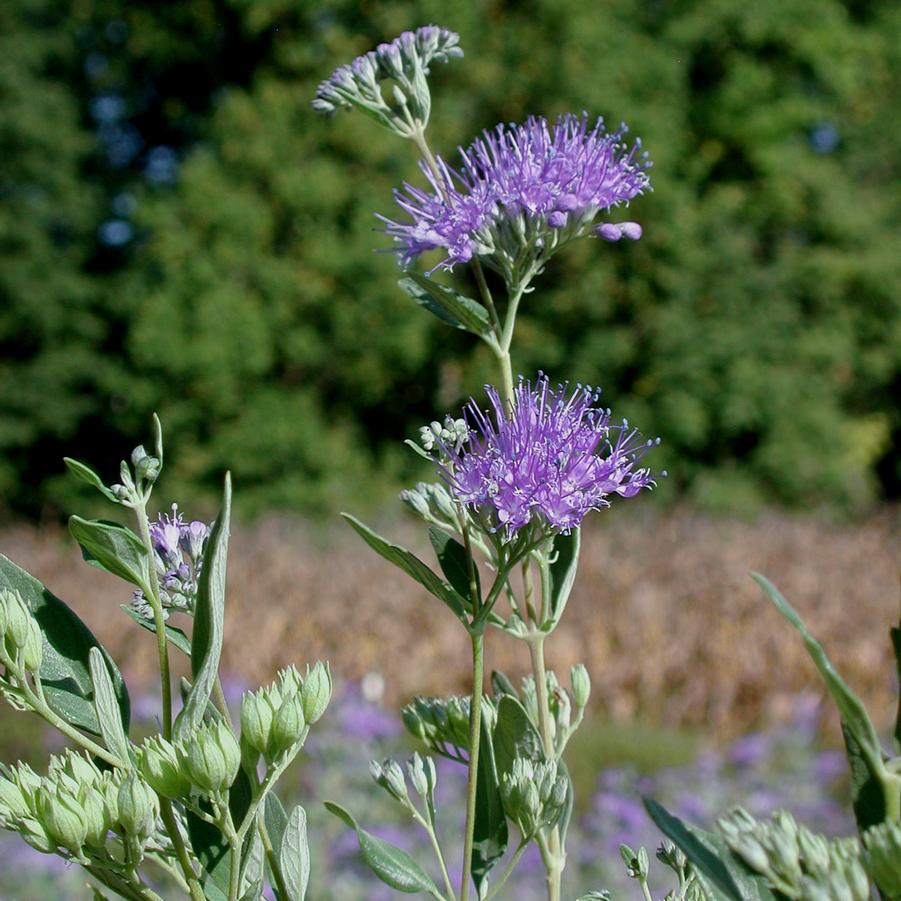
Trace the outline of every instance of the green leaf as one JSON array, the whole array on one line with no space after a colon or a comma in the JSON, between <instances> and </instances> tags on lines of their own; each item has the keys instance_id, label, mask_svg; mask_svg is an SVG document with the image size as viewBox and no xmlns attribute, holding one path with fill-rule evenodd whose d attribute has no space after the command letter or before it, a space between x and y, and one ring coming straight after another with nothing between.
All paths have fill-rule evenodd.
<instances>
[{"instance_id":1,"label":"green leaf","mask_svg":"<svg viewBox=\"0 0 901 901\"><path fill-rule=\"evenodd\" d=\"M426 892L438 900L443 897L434 882L412 857L404 851L360 828L350 813L333 802L325 802L325 807L356 832L363 860L382 881L399 892L408 893Z\"/></svg>"},{"instance_id":2,"label":"green leaf","mask_svg":"<svg viewBox=\"0 0 901 901\"><path fill-rule=\"evenodd\" d=\"M565 842L568 829L571 821L574 804L574 788L568 768L562 758L558 759L558 774L565 776L567 787L563 811L558 824L560 832L560 841L561 847L565 847Z\"/></svg>"},{"instance_id":3,"label":"green leaf","mask_svg":"<svg viewBox=\"0 0 901 901\"><path fill-rule=\"evenodd\" d=\"M776 588L762 575L752 572L752 576L761 587L783 617L799 632L812 659L821 674L840 713L848 758L852 773L855 815L861 830L882 821L885 814L885 791L894 790L884 765L884 753L874 726L864 706L836 671L822 647L808 630L796 612Z\"/></svg>"},{"instance_id":4,"label":"green leaf","mask_svg":"<svg viewBox=\"0 0 901 901\"><path fill-rule=\"evenodd\" d=\"M445 286L441 285L424 275L411 271L398 281L399 287L419 304L445 323L457 328L466 330L483 338L492 337L492 331L487 311L481 304Z\"/></svg>"},{"instance_id":5,"label":"green leaf","mask_svg":"<svg viewBox=\"0 0 901 901\"><path fill-rule=\"evenodd\" d=\"M425 564L409 551L384 539L350 514L341 514L362 538L381 556L405 572L446 605L462 622L466 623L466 600L449 584L441 579Z\"/></svg>"},{"instance_id":6,"label":"green leaf","mask_svg":"<svg viewBox=\"0 0 901 901\"><path fill-rule=\"evenodd\" d=\"M168 641L177 649L189 657L191 656L191 641L183 630L165 623L164 630ZM120 606L123 611L140 626L150 632L156 634L155 620L143 617L130 605L124 604Z\"/></svg>"},{"instance_id":7,"label":"green leaf","mask_svg":"<svg viewBox=\"0 0 901 901\"><path fill-rule=\"evenodd\" d=\"M496 696L509 695L518 699L518 694L512 682L502 671L494 670L491 674L491 684L493 692Z\"/></svg>"},{"instance_id":8,"label":"green leaf","mask_svg":"<svg viewBox=\"0 0 901 901\"><path fill-rule=\"evenodd\" d=\"M481 897L483 887L492 869L505 852L508 841L508 829L502 802L491 734L484 717L481 721L481 735L476 787L476 802L473 835L472 877L477 890L477 897Z\"/></svg>"},{"instance_id":9,"label":"green leaf","mask_svg":"<svg viewBox=\"0 0 901 901\"><path fill-rule=\"evenodd\" d=\"M122 524L103 520L87 520L73 515L69 521L70 532L81 547L87 562L145 590L149 584L149 563L145 546L138 536Z\"/></svg>"},{"instance_id":10,"label":"green leaf","mask_svg":"<svg viewBox=\"0 0 901 901\"><path fill-rule=\"evenodd\" d=\"M102 652L96 647L92 647L89 652L89 663L94 691L94 702L102 737L108 749L126 764L130 759L130 748L110 673Z\"/></svg>"},{"instance_id":11,"label":"green leaf","mask_svg":"<svg viewBox=\"0 0 901 901\"><path fill-rule=\"evenodd\" d=\"M288 819L284 807L274 791L270 791L266 796L264 812L264 820L276 860L279 856L284 833L287 827Z\"/></svg>"},{"instance_id":12,"label":"green leaf","mask_svg":"<svg viewBox=\"0 0 901 901\"><path fill-rule=\"evenodd\" d=\"M204 564L199 579L191 646L191 660L193 683L174 728L175 741L179 741L191 735L201 723L217 676L223 641L227 557L231 506L231 476L226 473L222 506L211 533L204 556Z\"/></svg>"},{"instance_id":13,"label":"green leaf","mask_svg":"<svg viewBox=\"0 0 901 901\"><path fill-rule=\"evenodd\" d=\"M251 828L245 839L242 853L241 874L241 886L244 890L243 898L259 898L261 893L264 882L265 852L260 834L257 829Z\"/></svg>"},{"instance_id":14,"label":"green leaf","mask_svg":"<svg viewBox=\"0 0 901 901\"><path fill-rule=\"evenodd\" d=\"M187 828L192 847L203 868L204 872L201 880L205 896L212 901L227 901L232 863L229 843L220 830L190 811L186 811ZM250 805L252 796L252 787L246 772L241 768L229 791L229 808L234 822L240 825ZM205 799L201 804L207 812L212 811Z\"/></svg>"},{"instance_id":15,"label":"green leaf","mask_svg":"<svg viewBox=\"0 0 901 901\"><path fill-rule=\"evenodd\" d=\"M550 567L551 597L551 618L554 623L558 622L564 610L573 586L577 570L580 547L580 528L573 528L569 535L559 534L554 541L554 551L556 558Z\"/></svg>"},{"instance_id":16,"label":"green leaf","mask_svg":"<svg viewBox=\"0 0 901 901\"><path fill-rule=\"evenodd\" d=\"M0 555L0 587L17 591L33 613L43 635L43 651L40 675L48 705L71 725L100 737L101 732L93 700L93 683L90 670L90 652L93 647L100 650L108 666L121 719L126 732L130 722L130 707L127 689L116 664L76 614L36 579L4 556Z\"/></svg>"},{"instance_id":17,"label":"green leaf","mask_svg":"<svg viewBox=\"0 0 901 901\"><path fill-rule=\"evenodd\" d=\"M680 848L704 880L705 887L713 897L713 901L775 901L775 897L763 877L753 873L730 852L723 839L719 836L696 829L668 812L664 807L651 799L645 798L644 803L650 817L666 836Z\"/></svg>"},{"instance_id":18,"label":"green leaf","mask_svg":"<svg viewBox=\"0 0 901 901\"><path fill-rule=\"evenodd\" d=\"M493 746L497 772L499 778L511 772L513 763L516 758L525 758L537 763L545 759L542 742L538 732L521 703L514 696L504 695L498 703L497 716L493 737Z\"/></svg>"},{"instance_id":19,"label":"green leaf","mask_svg":"<svg viewBox=\"0 0 901 901\"><path fill-rule=\"evenodd\" d=\"M428 529L429 537L442 571L455 591L470 602L469 611L474 603L481 600L481 586L478 570L473 560L473 570L478 598L472 598L469 575L469 563L464 545L459 542L442 530L433 526Z\"/></svg>"},{"instance_id":20,"label":"green leaf","mask_svg":"<svg viewBox=\"0 0 901 901\"><path fill-rule=\"evenodd\" d=\"M64 457L64 462L72 474L81 481L86 483L97 489L106 497L110 500L118 503L118 499L114 493L103 483L98 474L85 464L72 458Z\"/></svg>"},{"instance_id":21,"label":"green leaf","mask_svg":"<svg viewBox=\"0 0 901 901\"><path fill-rule=\"evenodd\" d=\"M307 836L307 818L304 809L298 805L291 813L285 829L278 858L288 895L287 901L304 901L310 874L310 860Z\"/></svg>"}]
</instances>

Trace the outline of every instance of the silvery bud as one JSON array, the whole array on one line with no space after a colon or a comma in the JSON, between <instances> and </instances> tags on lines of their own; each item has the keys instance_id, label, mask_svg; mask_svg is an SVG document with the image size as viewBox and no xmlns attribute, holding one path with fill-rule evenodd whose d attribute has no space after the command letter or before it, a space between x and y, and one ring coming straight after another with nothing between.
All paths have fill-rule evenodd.
<instances>
[{"instance_id":1,"label":"silvery bud","mask_svg":"<svg viewBox=\"0 0 901 901\"><path fill-rule=\"evenodd\" d=\"M404 801L409 797L403 773L400 767L394 760L386 759L382 764L374 760L370 762L370 773L374 781L383 788L397 800Z\"/></svg>"},{"instance_id":2,"label":"silvery bud","mask_svg":"<svg viewBox=\"0 0 901 901\"><path fill-rule=\"evenodd\" d=\"M53 853L59 843L48 833L46 828L39 821L31 816L20 821L16 826L16 830L23 840L33 848L42 853Z\"/></svg>"},{"instance_id":3,"label":"silvery bud","mask_svg":"<svg viewBox=\"0 0 901 901\"><path fill-rule=\"evenodd\" d=\"M86 838L88 827L82 808L78 801L69 793L50 786L45 789L38 798L38 811L41 822L50 838L60 845L79 855Z\"/></svg>"},{"instance_id":4,"label":"silvery bud","mask_svg":"<svg viewBox=\"0 0 901 901\"><path fill-rule=\"evenodd\" d=\"M815 834L802 826L798 831L798 838L799 856L805 870L812 873L823 872L829 868L829 843L823 836Z\"/></svg>"},{"instance_id":5,"label":"silvery bud","mask_svg":"<svg viewBox=\"0 0 901 901\"><path fill-rule=\"evenodd\" d=\"M873 880L884 895L889 898L901 897L901 826L896 822L886 821L865 831L862 837L864 848L864 862Z\"/></svg>"},{"instance_id":6,"label":"silvery bud","mask_svg":"<svg viewBox=\"0 0 901 901\"><path fill-rule=\"evenodd\" d=\"M23 649L28 639L29 625L32 617L18 591L12 590L4 590L4 596L6 611L6 635L14 649Z\"/></svg>"},{"instance_id":7,"label":"silvery bud","mask_svg":"<svg viewBox=\"0 0 901 901\"><path fill-rule=\"evenodd\" d=\"M161 464L160 460L153 456L149 455L142 445L136 448L132 453L131 460L137 478L152 482L158 478L161 470Z\"/></svg>"},{"instance_id":8,"label":"silvery bud","mask_svg":"<svg viewBox=\"0 0 901 901\"><path fill-rule=\"evenodd\" d=\"M29 621L27 638L22 653L22 661L25 669L30 672L35 674L39 672L41 667L43 656L43 636L39 626L33 616L29 616Z\"/></svg>"},{"instance_id":9,"label":"silvery bud","mask_svg":"<svg viewBox=\"0 0 901 901\"><path fill-rule=\"evenodd\" d=\"M241 760L240 747L229 727L222 721L203 724L184 747L177 748L180 762L189 775L191 782L203 792L211 794L224 792L230 787L236 777Z\"/></svg>"},{"instance_id":10,"label":"silvery bud","mask_svg":"<svg viewBox=\"0 0 901 901\"><path fill-rule=\"evenodd\" d=\"M269 745L269 739L276 707L273 703L273 690L277 694L277 690L270 688L269 690L263 689L255 693L245 692L242 698L240 715L241 729L241 743L259 753L264 753Z\"/></svg>"},{"instance_id":11,"label":"silvery bud","mask_svg":"<svg viewBox=\"0 0 901 901\"><path fill-rule=\"evenodd\" d=\"M105 843L108 832L112 825L112 820L108 815L108 809L104 795L91 784L84 784L79 791L78 797L86 827L86 832L84 844L90 847L102 847Z\"/></svg>"},{"instance_id":12,"label":"silvery bud","mask_svg":"<svg viewBox=\"0 0 901 901\"><path fill-rule=\"evenodd\" d=\"M669 841L664 841L658 848L656 852L656 858L677 873L686 868L688 862L686 856L678 846Z\"/></svg>"},{"instance_id":13,"label":"silvery bud","mask_svg":"<svg viewBox=\"0 0 901 901\"><path fill-rule=\"evenodd\" d=\"M431 501L435 504L436 509L446 518L452 522L456 522L457 518L457 513L450 495L446 488L442 485L437 483L427 485Z\"/></svg>"},{"instance_id":14,"label":"silvery bud","mask_svg":"<svg viewBox=\"0 0 901 901\"><path fill-rule=\"evenodd\" d=\"M504 809L508 816L517 826L524 838L531 838L542 828L549 827L558 821L563 811L566 797L566 780L562 775L558 775L556 762L550 761L535 764L526 758L516 758L509 773L504 773L501 780L501 795Z\"/></svg>"},{"instance_id":15,"label":"silvery bud","mask_svg":"<svg viewBox=\"0 0 901 901\"><path fill-rule=\"evenodd\" d=\"M15 782L0 776L0 824L5 825L14 820L29 816L32 812L28 800L23 794L20 788Z\"/></svg>"},{"instance_id":16,"label":"silvery bud","mask_svg":"<svg viewBox=\"0 0 901 901\"><path fill-rule=\"evenodd\" d=\"M312 725L322 717L330 701L332 690L332 679L328 663L324 664L320 661L316 663L312 669L307 672L301 687L301 696L303 708L303 714L307 724Z\"/></svg>"},{"instance_id":17,"label":"silvery bud","mask_svg":"<svg viewBox=\"0 0 901 901\"><path fill-rule=\"evenodd\" d=\"M300 698L295 694L284 699L274 715L266 752L268 756L274 756L290 749L301 739L304 733L305 723L302 704Z\"/></svg>"},{"instance_id":18,"label":"silvery bud","mask_svg":"<svg viewBox=\"0 0 901 901\"><path fill-rule=\"evenodd\" d=\"M190 780L184 769L176 748L161 736L154 736L146 740L139 754L140 770L145 779L152 788L163 797L170 799L176 799L187 796L190 791Z\"/></svg>"},{"instance_id":19,"label":"silvery bud","mask_svg":"<svg viewBox=\"0 0 901 901\"><path fill-rule=\"evenodd\" d=\"M423 758L419 753L415 753L409 762L407 767L411 782L416 792L423 798L429 798L433 795L437 779L437 775L434 763L430 757Z\"/></svg>"},{"instance_id":20,"label":"silvery bud","mask_svg":"<svg viewBox=\"0 0 901 901\"><path fill-rule=\"evenodd\" d=\"M423 518L429 518L431 514L428 502L423 494L419 491L418 486L413 489L406 489L400 492L399 499L415 513Z\"/></svg>"},{"instance_id":21,"label":"silvery bud","mask_svg":"<svg viewBox=\"0 0 901 901\"><path fill-rule=\"evenodd\" d=\"M591 683L589 674L586 668L583 664L578 664L571 668L570 677L573 699L577 708L583 709L587 706L591 690Z\"/></svg>"},{"instance_id":22,"label":"silvery bud","mask_svg":"<svg viewBox=\"0 0 901 901\"><path fill-rule=\"evenodd\" d=\"M136 773L130 773L123 780L118 792L117 802L118 810L118 821L125 833L141 842L145 841L153 832L158 811L156 798L148 785Z\"/></svg>"},{"instance_id":23,"label":"silvery bud","mask_svg":"<svg viewBox=\"0 0 901 901\"><path fill-rule=\"evenodd\" d=\"M621 856L626 866L628 874L632 879L647 880L649 865L649 860L647 852L644 847L640 847L636 853L631 847L625 844L621 844L619 848Z\"/></svg>"}]
</instances>

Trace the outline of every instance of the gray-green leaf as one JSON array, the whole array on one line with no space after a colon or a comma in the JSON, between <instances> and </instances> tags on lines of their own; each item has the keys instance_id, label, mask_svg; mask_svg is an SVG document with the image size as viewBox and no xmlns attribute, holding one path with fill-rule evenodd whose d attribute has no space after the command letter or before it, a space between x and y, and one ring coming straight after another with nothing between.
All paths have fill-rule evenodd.
<instances>
[{"instance_id":1,"label":"gray-green leaf","mask_svg":"<svg viewBox=\"0 0 901 901\"><path fill-rule=\"evenodd\" d=\"M424 563L408 550L384 539L350 514L342 513L343 517L372 548L385 559L392 563L410 576L446 605L462 622L466 622L465 599L451 585L440 578Z\"/></svg>"},{"instance_id":2,"label":"gray-green leaf","mask_svg":"<svg viewBox=\"0 0 901 901\"><path fill-rule=\"evenodd\" d=\"M87 520L73 515L69 521L70 532L81 547L86 561L147 591L149 583L149 563L146 549L139 537L122 524L103 520Z\"/></svg>"},{"instance_id":3,"label":"gray-green leaf","mask_svg":"<svg viewBox=\"0 0 901 901\"><path fill-rule=\"evenodd\" d=\"M72 458L64 457L64 462L72 474L76 476L79 480L88 484L95 488L111 501L118 502L116 495L103 483L98 474L85 464Z\"/></svg>"},{"instance_id":4,"label":"gray-green leaf","mask_svg":"<svg viewBox=\"0 0 901 901\"><path fill-rule=\"evenodd\" d=\"M419 273L411 271L398 281L400 288L419 304L445 323L457 328L465 330L484 338L489 338L492 334L488 313L482 305L448 287L438 284L428 277Z\"/></svg>"},{"instance_id":5,"label":"gray-green leaf","mask_svg":"<svg viewBox=\"0 0 901 901\"><path fill-rule=\"evenodd\" d=\"M167 623L164 628L167 640L177 649L189 657L191 656L191 640L182 630ZM132 606L124 604L120 606L123 611L140 626L150 632L156 635L156 626L153 619L145 618Z\"/></svg>"},{"instance_id":6,"label":"gray-green leaf","mask_svg":"<svg viewBox=\"0 0 901 901\"><path fill-rule=\"evenodd\" d=\"M573 586L577 570L580 545L580 528L574 528L568 535L560 534L555 538L553 551L556 555L555 561L550 567L551 595L551 618L554 623L558 622L564 610Z\"/></svg>"},{"instance_id":7,"label":"gray-green leaf","mask_svg":"<svg viewBox=\"0 0 901 901\"><path fill-rule=\"evenodd\" d=\"M443 573L455 591L470 602L469 610L475 601L481 599L481 588L478 570L473 561L473 572L478 598L471 598L472 593L469 575L469 564L465 548L462 544L442 530L432 526L428 531L430 540Z\"/></svg>"},{"instance_id":8,"label":"gray-green leaf","mask_svg":"<svg viewBox=\"0 0 901 901\"><path fill-rule=\"evenodd\" d=\"M443 898L434 882L412 857L404 851L360 828L351 814L340 806L331 802L325 802L325 807L356 832L363 859L378 878L397 891L410 894L425 892L437 899Z\"/></svg>"},{"instance_id":9,"label":"gray-green leaf","mask_svg":"<svg viewBox=\"0 0 901 901\"><path fill-rule=\"evenodd\" d=\"M288 894L288 901L304 901L310 874L310 861L307 837L307 820L305 810L299 805L292 811L285 828L278 859Z\"/></svg>"},{"instance_id":10,"label":"gray-green leaf","mask_svg":"<svg viewBox=\"0 0 901 901\"><path fill-rule=\"evenodd\" d=\"M497 716L493 737L493 745L498 778L512 771L513 761L517 758L525 758L537 763L545 759L542 742L538 732L521 703L513 696L505 695L498 701Z\"/></svg>"},{"instance_id":11,"label":"gray-green leaf","mask_svg":"<svg viewBox=\"0 0 901 901\"><path fill-rule=\"evenodd\" d=\"M89 662L94 692L94 701L99 723L101 734L108 749L117 756L125 764L130 759L128 738L122 720L112 680L102 652L96 647L92 647L89 652Z\"/></svg>"}]
</instances>

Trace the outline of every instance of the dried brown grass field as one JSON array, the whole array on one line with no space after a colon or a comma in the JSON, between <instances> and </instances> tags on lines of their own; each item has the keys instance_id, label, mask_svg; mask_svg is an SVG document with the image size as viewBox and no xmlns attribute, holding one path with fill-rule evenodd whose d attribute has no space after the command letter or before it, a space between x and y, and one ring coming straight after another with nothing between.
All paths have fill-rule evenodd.
<instances>
[{"instance_id":1,"label":"dried brown grass field","mask_svg":"<svg viewBox=\"0 0 901 901\"><path fill-rule=\"evenodd\" d=\"M547 644L549 663L561 673L581 659L590 667L598 710L615 718L640 718L663 724L698 726L712 738L724 738L764 722L785 718L795 692L822 689L799 639L770 606L747 573L757 569L777 584L825 645L839 669L883 724L889 723L897 696L887 628L899 620L900 509L888 509L862 522L834 526L823 519L770 512L751 522L711 517L683 509L659 514L647 508L598 515L584 533L580 575L562 625ZM445 609L338 525L322 531L300 520L273 519L234 529L231 541L225 672L247 680L267 680L279 666L326 658L339 679L356 679L372 671L384 677L387 703L397 703L417 693L464 692L468 677L468 638ZM147 686L153 670L154 642L117 611L130 594L124 584L84 564L70 541L59 531L17 527L0 531L0 551L36 575L75 608L121 663L129 680ZM492 631L488 639L488 662L512 675L524 674L524 648L511 638ZM379 523L381 530L428 554L412 522Z\"/></svg>"}]
</instances>

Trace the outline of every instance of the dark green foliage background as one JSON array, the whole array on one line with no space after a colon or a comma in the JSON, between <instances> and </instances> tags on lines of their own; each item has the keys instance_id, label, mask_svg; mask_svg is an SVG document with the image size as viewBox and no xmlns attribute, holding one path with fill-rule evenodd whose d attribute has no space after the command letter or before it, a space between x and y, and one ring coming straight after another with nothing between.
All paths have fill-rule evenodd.
<instances>
[{"instance_id":1,"label":"dark green foliage background","mask_svg":"<svg viewBox=\"0 0 901 901\"><path fill-rule=\"evenodd\" d=\"M169 433L171 492L218 485L222 469L232 467L244 513L279 507L328 510L352 497L360 503L417 474L398 441L493 377L491 362L470 340L424 315L394 286L399 273L384 236L373 233L374 211L391 212L391 188L416 175L413 150L358 114L320 120L309 108L316 84L338 64L407 28L435 21L460 32L467 58L434 69L432 145L445 155L497 121L582 109L630 124L654 159L654 193L638 200L628 214L645 224L645 239L631 246L584 241L557 257L524 307L515 362L519 371L603 385L607 402L664 443L656 465L670 469L666 495L686 494L708 506L747 510L763 502L854 508L898 491L901 376L901 254L899 250L901 7L895 3L828 0L710 0L676 3L661 0L309 3L299 0L100 0L84 3L21 0L0 9L0 492L7 511L51 513L72 501L60 462L64 452L97 462L111 480L121 454L148 432L149 412L158 410ZM91 106L106 95L125 103L113 124L142 143L129 159L112 163ZM176 150L176 180L160 184L146 178L151 151L161 144ZM120 247L98 240L100 224L118 215L129 219L135 238ZM464 272L456 285L473 293Z\"/></svg>"}]
</instances>

